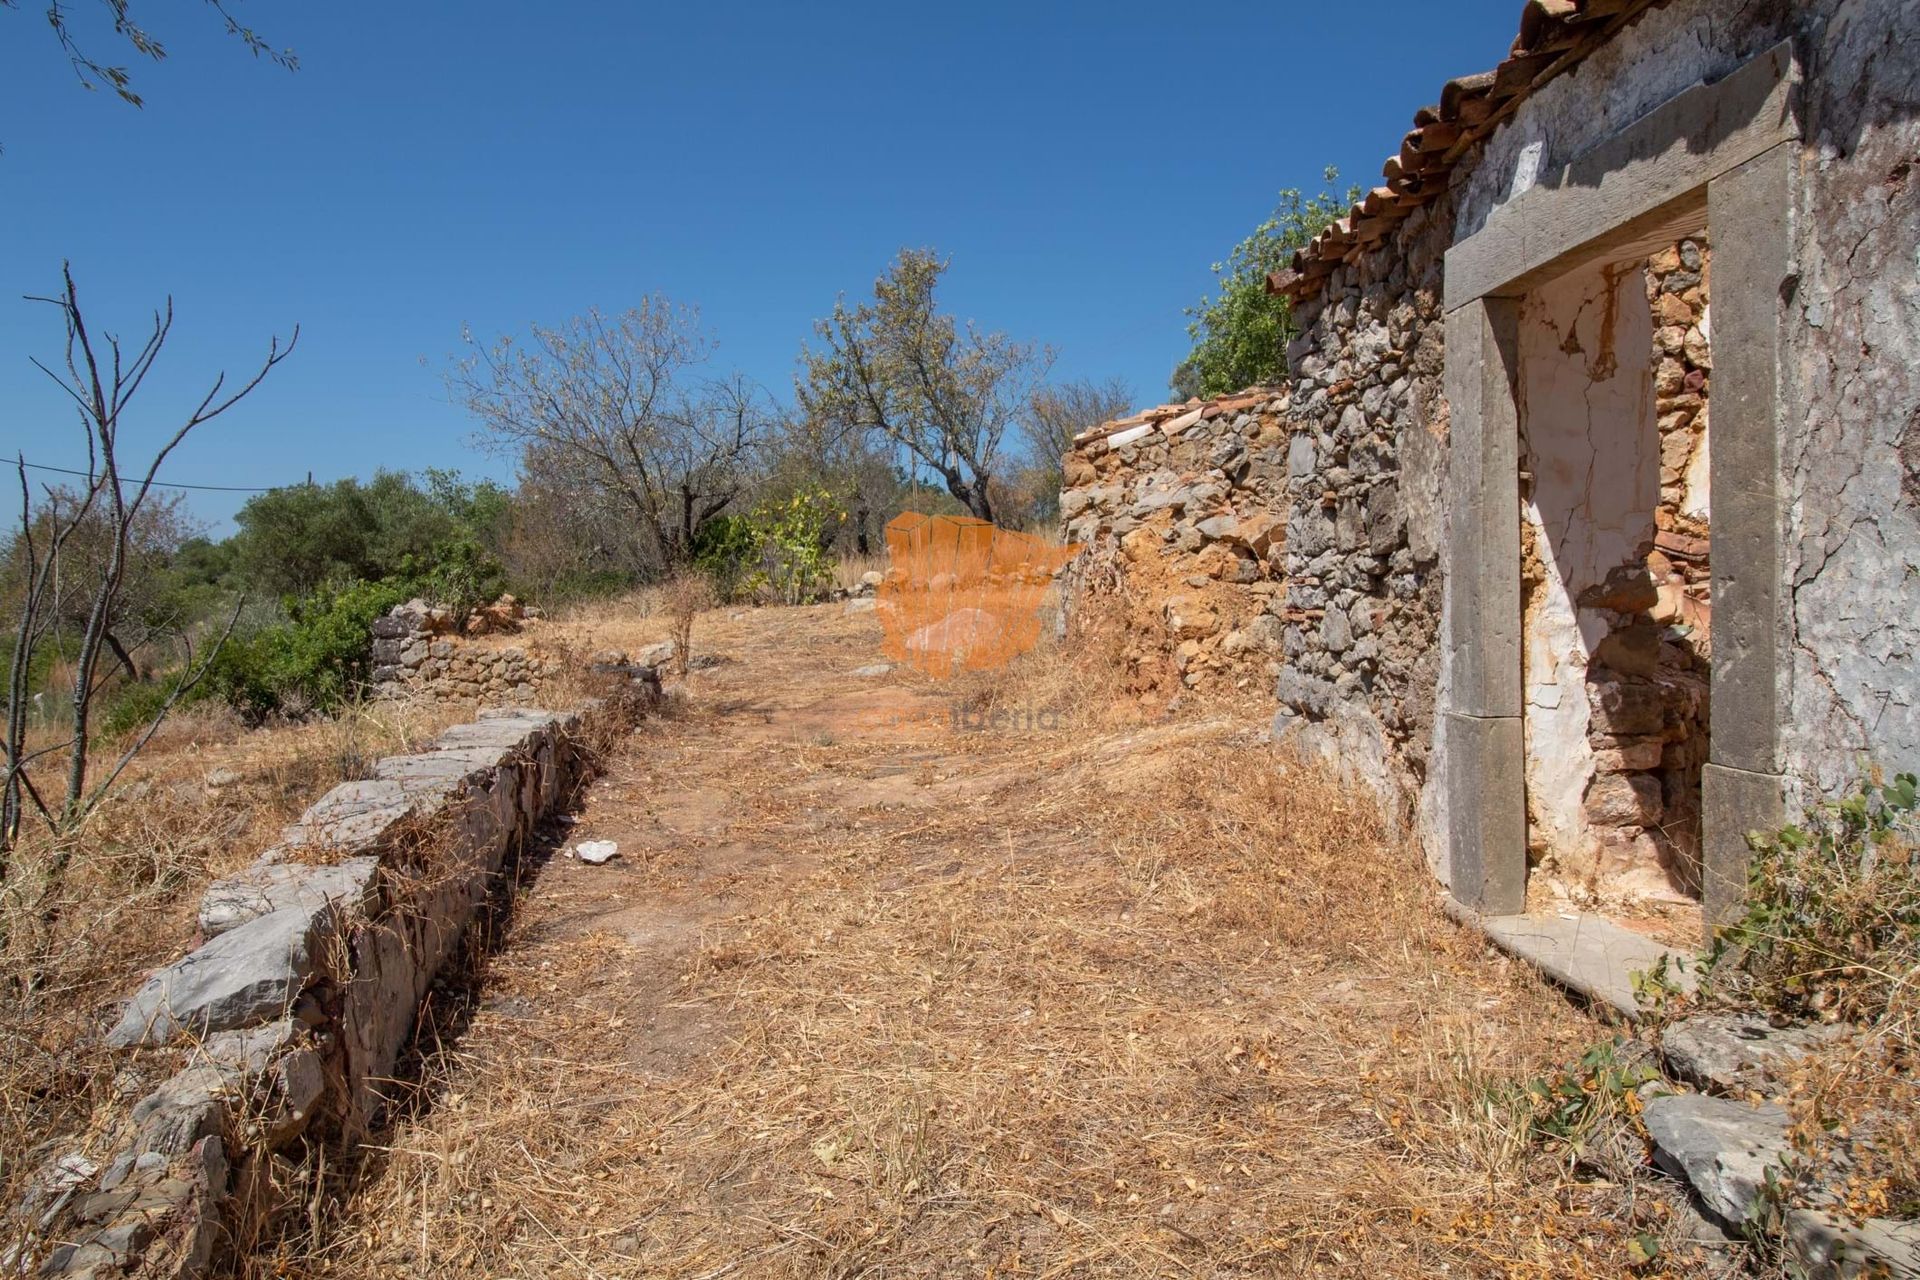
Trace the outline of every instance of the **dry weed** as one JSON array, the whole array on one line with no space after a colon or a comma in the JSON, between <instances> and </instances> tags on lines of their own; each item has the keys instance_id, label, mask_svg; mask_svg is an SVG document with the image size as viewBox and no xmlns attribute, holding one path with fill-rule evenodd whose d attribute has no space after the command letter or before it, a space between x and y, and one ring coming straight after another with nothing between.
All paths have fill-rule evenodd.
<instances>
[{"instance_id":1,"label":"dry weed","mask_svg":"<svg viewBox=\"0 0 1920 1280\"><path fill-rule=\"evenodd\" d=\"M76 1135L99 1130L108 1108L137 1101L142 1077L101 1045L100 1034L117 1001L133 991L146 971L177 956L193 942L198 899L207 882L251 862L310 801L339 781L365 776L372 759L410 749L462 716L460 711L425 703L374 703L350 708L335 719L249 731L221 709L199 708L169 720L107 800L76 833L57 842L35 832L15 851L13 871L0 894L0 1204L18 1204L26 1181ZM0 1215L0 1253L19 1223Z\"/></svg>"},{"instance_id":2,"label":"dry weed","mask_svg":"<svg viewBox=\"0 0 1920 1280\"><path fill-rule=\"evenodd\" d=\"M1662 1206L1608 1184L1582 1185L1526 1140L1524 1117L1499 1099L1594 1037L1594 1024L1444 918L1425 870L1362 797L1258 744L1237 724L1125 725L1126 715L1095 709L1075 733L885 739L814 717L822 668L850 657L852 624L822 610L784 612L778 629L722 629L723 641L769 664L646 740L615 781L645 806L619 832L635 860L629 888L603 899L577 878L535 899L497 959L467 1036L426 1063L439 1103L381 1139L377 1165L305 1254L262 1260L261 1274L664 1276L1586 1276L1623 1274L1632 1233L1661 1227ZM1065 656L1033 655L974 692L1007 700L1091 697ZM664 953L648 942L676 918L656 905L678 895L709 913L697 947Z\"/></svg>"},{"instance_id":3,"label":"dry weed","mask_svg":"<svg viewBox=\"0 0 1920 1280\"><path fill-rule=\"evenodd\" d=\"M691 658L691 640L694 621L702 612L714 607L715 599L712 583L705 574L691 570L684 570L677 573L660 587L661 608L669 618L674 646L673 663L676 671L683 675L687 672Z\"/></svg>"}]
</instances>

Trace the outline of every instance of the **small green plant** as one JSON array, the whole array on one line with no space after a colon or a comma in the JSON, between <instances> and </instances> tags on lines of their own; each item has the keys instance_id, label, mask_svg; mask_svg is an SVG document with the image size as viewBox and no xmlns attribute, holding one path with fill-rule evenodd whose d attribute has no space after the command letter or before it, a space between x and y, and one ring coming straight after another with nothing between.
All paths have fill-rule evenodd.
<instances>
[{"instance_id":1,"label":"small green plant","mask_svg":"<svg viewBox=\"0 0 1920 1280\"><path fill-rule=\"evenodd\" d=\"M1593 1045L1574 1063L1527 1082L1522 1091L1530 1111L1529 1137L1564 1153L1570 1164L1630 1164L1619 1141L1629 1134L1640 1109L1637 1088L1659 1077L1649 1064L1622 1053L1630 1041L1617 1039Z\"/></svg>"},{"instance_id":2,"label":"small green plant","mask_svg":"<svg viewBox=\"0 0 1920 1280\"><path fill-rule=\"evenodd\" d=\"M1688 961L1663 952L1649 969L1632 971L1630 979L1634 1000L1644 1018L1663 1023L1692 1002L1683 980Z\"/></svg>"},{"instance_id":3,"label":"small green plant","mask_svg":"<svg viewBox=\"0 0 1920 1280\"><path fill-rule=\"evenodd\" d=\"M703 527L695 543L695 565L709 578L718 597L726 600L760 597L791 605L821 600L834 585L831 549L834 530L847 516L835 497L824 488L814 485L762 503L746 516L718 517Z\"/></svg>"},{"instance_id":4,"label":"small green plant","mask_svg":"<svg viewBox=\"0 0 1920 1280\"><path fill-rule=\"evenodd\" d=\"M1920 973L1920 867L1916 867L1916 778L1907 772L1886 783L1868 780L1844 800L1816 807L1801 824L1789 825L1770 835L1752 835L1745 915L1718 933L1704 966L1713 997L1792 1016L1875 1023L1891 1013L1912 1012L1915 976Z\"/></svg>"}]
</instances>

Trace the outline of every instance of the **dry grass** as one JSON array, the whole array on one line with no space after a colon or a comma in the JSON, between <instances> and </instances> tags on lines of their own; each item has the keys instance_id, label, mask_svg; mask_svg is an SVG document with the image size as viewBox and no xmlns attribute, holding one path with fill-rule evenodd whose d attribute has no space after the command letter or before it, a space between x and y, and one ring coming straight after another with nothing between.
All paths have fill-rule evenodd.
<instances>
[{"instance_id":1,"label":"dry grass","mask_svg":"<svg viewBox=\"0 0 1920 1280\"><path fill-rule=\"evenodd\" d=\"M884 574L890 565L886 554L864 555L849 552L840 555L832 565L833 585L844 591L851 591L860 585L864 575L869 572Z\"/></svg>"},{"instance_id":2,"label":"dry grass","mask_svg":"<svg viewBox=\"0 0 1920 1280\"><path fill-rule=\"evenodd\" d=\"M1372 808L1317 774L1276 758L1240 725L1193 721L1128 728L1129 715L1082 706L1072 732L958 735L817 729L891 696L897 704L930 691L914 676L886 690L836 691L824 674L859 657L851 624L829 609L717 625L715 642L748 670L720 667L687 716L642 739L586 808L594 833L621 837L625 871L553 867L525 899L466 1036L428 1057L421 1109L382 1138L340 1218L259 1265L270 1275L892 1276L1623 1275L1631 1232L1664 1229L1665 1205L1607 1182L1581 1183L1528 1140L1509 1087L1568 1058L1599 1033L1589 1020L1446 921L1419 860L1384 834ZM988 699L1067 699L1072 663L1043 653L972 690ZM1673 1258L1670 1274L1705 1274L1703 1263Z\"/></svg>"},{"instance_id":3,"label":"dry grass","mask_svg":"<svg viewBox=\"0 0 1920 1280\"><path fill-rule=\"evenodd\" d=\"M387 703L352 708L334 720L248 731L222 709L207 706L170 719L105 803L78 832L59 843L29 830L0 901L0 1203L17 1204L25 1181L48 1159L73 1148L55 1143L98 1128L108 1104L137 1100L140 1076L98 1042L117 1001L131 992L147 971L191 946L199 897L207 882L247 865L313 799L340 780L365 776L373 760L425 741L459 713L430 705ZM238 779L215 789L206 782L219 769ZM16 1222L0 1217L0 1251ZM52 874L64 854L65 873Z\"/></svg>"}]
</instances>

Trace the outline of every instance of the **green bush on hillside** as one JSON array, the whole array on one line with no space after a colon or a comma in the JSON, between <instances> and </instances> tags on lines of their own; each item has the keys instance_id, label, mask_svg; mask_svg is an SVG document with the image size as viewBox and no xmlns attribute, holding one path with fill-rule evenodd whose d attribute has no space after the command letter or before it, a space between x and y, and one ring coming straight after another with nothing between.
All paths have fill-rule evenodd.
<instances>
[{"instance_id":1,"label":"green bush on hillside","mask_svg":"<svg viewBox=\"0 0 1920 1280\"><path fill-rule=\"evenodd\" d=\"M411 584L389 581L380 583L352 582L337 588L324 588L291 605L288 622L231 638L216 659L209 683L251 724L277 713L296 715L331 710L351 698L370 676L372 622L412 596Z\"/></svg>"}]
</instances>

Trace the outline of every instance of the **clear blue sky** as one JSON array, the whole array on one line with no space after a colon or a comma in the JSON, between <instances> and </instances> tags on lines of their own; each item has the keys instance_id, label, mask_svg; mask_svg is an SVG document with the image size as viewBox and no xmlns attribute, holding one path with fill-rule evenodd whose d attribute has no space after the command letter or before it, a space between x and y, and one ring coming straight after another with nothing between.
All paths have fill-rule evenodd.
<instances>
[{"instance_id":1,"label":"clear blue sky","mask_svg":"<svg viewBox=\"0 0 1920 1280\"><path fill-rule=\"evenodd\" d=\"M738 368L788 399L797 349L839 293L862 294L900 246L934 246L952 257L944 302L962 317L1058 348L1057 377L1122 375L1144 403L1158 402L1185 343L1183 309L1209 288L1209 270L1290 185L1316 185L1329 162L1364 187L1445 78L1492 67L1514 37L1520 0L1322 4L700 4L233 0L236 13L301 59L294 74L250 57L201 4L135 0L170 57L137 64L89 21L95 55L132 63L144 110L80 88L44 23L41 0L0 13L0 449L61 466L84 460L80 438L28 356L59 357L57 313L18 299L56 288L61 259L71 258L91 322L131 335L168 292L176 299L175 336L127 437L143 446L216 370L241 371L298 321L301 347L249 403L190 438L164 476L206 484L267 485L435 465L506 477L512 469L469 448L470 426L440 381L464 323L483 337L599 307L615 311L656 290L700 307L724 368ZM242 498L204 492L191 505L219 529Z\"/></svg>"}]
</instances>

